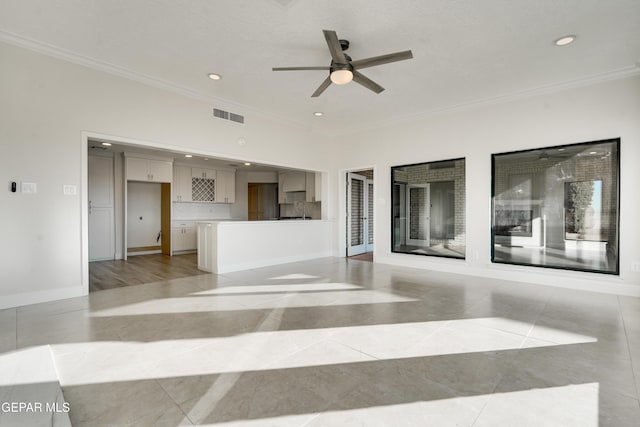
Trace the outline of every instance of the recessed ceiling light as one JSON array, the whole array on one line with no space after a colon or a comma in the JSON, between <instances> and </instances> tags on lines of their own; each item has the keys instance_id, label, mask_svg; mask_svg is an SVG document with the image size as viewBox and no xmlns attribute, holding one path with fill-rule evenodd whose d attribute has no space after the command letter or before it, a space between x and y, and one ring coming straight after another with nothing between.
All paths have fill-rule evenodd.
<instances>
[{"instance_id":1,"label":"recessed ceiling light","mask_svg":"<svg viewBox=\"0 0 640 427\"><path fill-rule=\"evenodd\" d=\"M558 39L554 42L556 46L565 46L575 41L576 37L575 35L568 35Z\"/></svg>"},{"instance_id":2,"label":"recessed ceiling light","mask_svg":"<svg viewBox=\"0 0 640 427\"><path fill-rule=\"evenodd\" d=\"M185 157L188 158L192 158L193 156L189 154L185 154Z\"/></svg>"},{"instance_id":3,"label":"recessed ceiling light","mask_svg":"<svg viewBox=\"0 0 640 427\"><path fill-rule=\"evenodd\" d=\"M102 142L101 144L104 146L111 146L112 144L108 142Z\"/></svg>"},{"instance_id":4,"label":"recessed ceiling light","mask_svg":"<svg viewBox=\"0 0 640 427\"><path fill-rule=\"evenodd\" d=\"M322 112L316 111L318 112L314 112L313 115L317 117L323 116L324 113Z\"/></svg>"},{"instance_id":5,"label":"recessed ceiling light","mask_svg":"<svg viewBox=\"0 0 640 427\"><path fill-rule=\"evenodd\" d=\"M565 151L565 148L559 148L558 151Z\"/></svg>"},{"instance_id":6,"label":"recessed ceiling light","mask_svg":"<svg viewBox=\"0 0 640 427\"><path fill-rule=\"evenodd\" d=\"M590 151L589 154L594 155L598 153L595 151Z\"/></svg>"},{"instance_id":7,"label":"recessed ceiling light","mask_svg":"<svg viewBox=\"0 0 640 427\"><path fill-rule=\"evenodd\" d=\"M214 80L221 80L222 76L218 74L214 73L210 73L207 75L209 79Z\"/></svg>"},{"instance_id":8,"label":"recessed ceiling light","mask_svg":"<svg viewBox=\"0 0 640 427\"><path fill-rule=\"evenodd\" d=\"M249 162L245 162L244 165L247 166L251 166L251 163Z\"/></svg>"}]
</instances>

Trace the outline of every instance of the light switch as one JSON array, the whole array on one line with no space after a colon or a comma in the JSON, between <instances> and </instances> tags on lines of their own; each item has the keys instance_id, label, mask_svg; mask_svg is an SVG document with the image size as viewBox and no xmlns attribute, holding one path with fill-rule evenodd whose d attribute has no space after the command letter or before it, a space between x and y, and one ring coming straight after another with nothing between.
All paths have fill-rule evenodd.
<instances>
[{"instance_id":1,"label":"light switch","mask_svg":"<svg viewBox=\"0 0 640 427\"><path fill-rule=\"evenodd\" d=\"M77 186L75 185L63 185L63 194L66 195L77 195Z\"/></svg>"},{"instance_id":2,"label":"light switch","mask_svg":"<svg viewBox=\"0 0 640 427\"><path fill-rule=\"evenodd\" d=\"M23 182L21 184L21 192L27 194L33 194L37 193L37 183Z\"/></svg>"}]
</instances>

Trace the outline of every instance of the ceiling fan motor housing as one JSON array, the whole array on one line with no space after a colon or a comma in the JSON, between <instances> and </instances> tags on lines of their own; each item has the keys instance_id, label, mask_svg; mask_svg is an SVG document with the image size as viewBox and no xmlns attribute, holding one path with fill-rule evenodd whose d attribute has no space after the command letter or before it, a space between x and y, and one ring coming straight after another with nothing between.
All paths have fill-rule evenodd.
<instances>
[{"instance_id":1,"label":"ceiling fan motor housing","mask_svg":"<svg viewBox=\"0 0 640 427\"><path fill-rule=\"evenodd\" d=\"M353 71L353 65L351 65L351 59L349 56L345 55L347 59L347 63L345 64L340 64L332 60L331 63L331 67L329 70L329 74L337 70L346 70Z\"/></svg>"},{"instance_id":2,"label":"ceiling fan motor housing","mask_svg":"<svg viewBox=\"0 0 640 427\"><path fill-rule=\"evenodd\" d=\"M330 73L337 70L346 70L353 71L353 67L351 64L352 58L348 55L346 54L344 55L347 61L347 64L342 64L338 63L333 60L331 62L330 69Z\"/></svg>"}]
</instances>

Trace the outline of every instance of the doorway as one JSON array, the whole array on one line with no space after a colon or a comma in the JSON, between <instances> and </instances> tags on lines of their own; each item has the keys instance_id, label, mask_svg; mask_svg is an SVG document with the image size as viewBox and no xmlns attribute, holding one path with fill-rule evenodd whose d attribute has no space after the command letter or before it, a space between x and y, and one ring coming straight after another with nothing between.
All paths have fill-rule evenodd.
<instances>
[{"instance_id":1,"label":"doorway","mask_svg":"<svg viewBox=\"0 0 640 427\"><path fill-rule=\"evenodd\" d=\"M346 220L347 228L346 245L348 257L358 256L368 254L364 258L372 261L374 238L373 222L374 216L374 193L373 170L362 170L347 173L347 204Z\"/></svg>"}]
</instances>

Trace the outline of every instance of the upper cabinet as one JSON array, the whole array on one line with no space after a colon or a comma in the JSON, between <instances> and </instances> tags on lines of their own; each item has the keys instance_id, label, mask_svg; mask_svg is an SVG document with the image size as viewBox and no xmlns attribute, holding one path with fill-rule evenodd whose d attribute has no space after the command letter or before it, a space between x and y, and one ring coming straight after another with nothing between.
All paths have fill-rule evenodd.
<instances>
[{"instance_id":1,"label":"upper cabinet","mask_svg":"<svg viewBox=\"0 0 640 427\"><path fill-rule=\"evenodd\" d=\"M235 203L235 171L223 170L218 170L182 165L176 165L174 169L173 192L173 201L180 202L205 202L228 203Z\"/></svg>"},{"instance_id":2,"label":"upper cabinet","mask_svg":"<svg viewBox=\"0 0 640 427\"><path fill-rule=\"evenodd\" d=\"M278 191L278 203L282 204L291 203L295 201L300 201L300 198L293 194L287 194L292 193L305 192L304 201L309 202L319 202L321 195L321 177L320 173L312 172L285 172L279 174Z\"/></svg>"},{"instance_id":3,"label":"upper cabinet","mask_svg":"<svg viewBox=\"0 0 640 427\"><path fill-rule=\"evenodd\" d=\"M317 202L321 201L321 177L320 173L312 172L306 172L306 202Z\"/></svg>"},{"instance_id":4,"label":"upper cabinet","mask_svg":"<svg viewBox=\"0 0 640 427\"><path fill-rule=\"evenodd\" d=\"M142 181L166 183L172 183L172 161L166 160L158 160L135 157L131 157L125 154L125 163L126 179L132 181Z\"/></svg>"},{"instance_id":5,"label":"upper cabinet","mask_svg":"<svg viewBox=\"0 0 640 427\"><path fill-rule=\"evenodd\" d=\"M186 166L175 166L174 169L173 194L173 201L188 202L192 201L192 171L190 167Z\"/></svg>"},{"instance_id":6,"label":"upper cabinet","mask_svg":"<svg viewBox=\"0 0 640 427\"><path fill-rule=\"evenodd\" d=\"M286 193L287 192L291 192L306 191L306 173L304 172L293 171L291 172L280 173L280 177L282 177L282 191Z\"/></svg>"},{"instance_id":7,"label":"upper cabinet","mask_svg":"<svg viewBox=\"0 0 640 427\"><path fill-rule=\"evenodd\" d=\"M216 170L200 168L191 168L191 174L192 178L214 179L216 179L217 170L216 172Z\"/></svg>"},{"instance_id":8,"label":"upper cabinet","mask_svg":"<svg viewBox=\"0 0 640 427\"><path fill-rule=\"evenodd\" d=\"M216 194L215 201L219 203L235 203L235 171L229 171L217 170L216 189Z\"/></svg>"}]
</instances>

